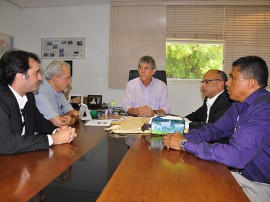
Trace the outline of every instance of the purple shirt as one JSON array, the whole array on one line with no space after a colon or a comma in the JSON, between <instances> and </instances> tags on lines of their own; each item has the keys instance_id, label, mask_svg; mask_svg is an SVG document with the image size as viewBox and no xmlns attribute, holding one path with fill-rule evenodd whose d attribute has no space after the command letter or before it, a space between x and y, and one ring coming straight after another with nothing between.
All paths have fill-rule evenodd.
<instances>
[{"instance_id":1,"label":"purple shirt","mask_svg":"<svg viewBox=\"0 0 270 202\"><path fill-rule=\"evenodd\" d=\"M168 97L168 89L166 84L162 81L153 77L151 82L148 87L145 87L142 82L140 78L139 76L138 78L128 81L126 88L126 92L123 107L126 113L129 108L134 108L147 105L148 106L155 110L163 109L164 110L166 114L170 113L170 105Z\"/></svg>"},{"instance_id":2,"label":"purple shirt","mask_svg":"<svg viewBox=\"0 0 270 202\"><path fill-rule=\"evenodd\" d=\"M259 89L252 94L243 102L234 102L228 110L216 123L207 125L197 130L192 130L184 136L189 141L184 145L185 150L202 159L219 162L228 166L240 169L243 176L250 180L255 181L262 182L270 184L270 93L264 89ZM222 144L218 143L210 144L206 141L215 141L223 137L230 137L230 141L229 144Z\"/></svg>"}]
</instances>

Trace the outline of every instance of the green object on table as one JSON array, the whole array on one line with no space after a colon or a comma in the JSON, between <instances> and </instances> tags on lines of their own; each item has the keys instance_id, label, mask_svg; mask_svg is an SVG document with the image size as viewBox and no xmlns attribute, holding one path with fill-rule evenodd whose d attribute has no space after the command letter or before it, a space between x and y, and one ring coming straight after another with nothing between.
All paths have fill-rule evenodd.
<instances>
[{"instance_id":1,"label":"green object on table","mask_svg":"<svg viewBox=\"0 0 270 202\"><path fill-rule=\"evenodd\" d=\"M96 110L91 110L91 115L92 119L97 119L98 117L98 111Z\"/></svg>"}]
</instances>

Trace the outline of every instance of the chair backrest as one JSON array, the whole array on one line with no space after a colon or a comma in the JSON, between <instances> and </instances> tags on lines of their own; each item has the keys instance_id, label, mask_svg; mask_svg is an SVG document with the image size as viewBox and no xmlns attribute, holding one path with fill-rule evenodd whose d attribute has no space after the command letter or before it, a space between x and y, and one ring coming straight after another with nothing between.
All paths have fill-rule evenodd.
<instances>
[{"instance_id":1,"label":"chair backrest","mask_svg":"<svg viewBox=\"0 0 270 202\"><path fill-rule=\"evenodd\" d=\"M158 79L162 81L167 85L167 81L166 72L165 70L156 70L156 72L153 76ZM135 79L135 78L139 77L139 75L138 70L130 70L129 75L129 80Z\"/></svg>"}]
</instances>

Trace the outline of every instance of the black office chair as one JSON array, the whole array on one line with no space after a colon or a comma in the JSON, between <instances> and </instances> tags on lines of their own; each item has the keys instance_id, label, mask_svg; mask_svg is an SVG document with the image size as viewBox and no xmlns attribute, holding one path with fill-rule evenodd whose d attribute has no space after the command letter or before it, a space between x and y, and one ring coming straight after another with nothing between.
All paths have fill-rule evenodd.
<instances>
[{"instance_id":1,"label":"black office chair","mask_svg":"<svg viewBox=\"0 0 270 202\"><path fill-rule=\"evenodd\" d=\"M162 81L167 85L167 81L166 72L165 70L156 70L156 72L153 76L158 79ZM129 75L129 80L135 79L135 78L139 77L139 75L138 70L130 70Z\"/></svg>"}]
</instances>

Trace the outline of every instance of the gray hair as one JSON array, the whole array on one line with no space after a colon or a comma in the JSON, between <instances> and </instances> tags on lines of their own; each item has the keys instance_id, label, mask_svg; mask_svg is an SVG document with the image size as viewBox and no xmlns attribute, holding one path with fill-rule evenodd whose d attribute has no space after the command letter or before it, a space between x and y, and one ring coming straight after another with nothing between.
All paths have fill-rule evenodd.
<instances>
[{"instance_id":1,"label":"gray hair","mask_svg":"<svg viewBox=\"0 0 270 202\"><path fill-rule=\"evenodd\" d=\"M62 72L62 68L64 64L65 65L69 68L70 68L70 65L64 61L62 60L53 60L47 67L45 73L45 78L46 80L50 80L54 75L59 76L57 77L61 76Z\"/></svg>"},{"instance_id":2,"label":"gray hair","mask_svg":"<svg viewBox=\"0 0 270 202\"><path fill-rule=\"evenodd\" d=\"M152 67L152 69L156 69L156 64L154 58L150 56L146 55L146 56L141 57L138 62L138 69L140 67L141 63L146 63L151 65Z\"/></svg>"}]
</instances>

